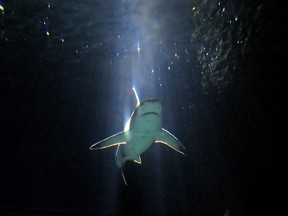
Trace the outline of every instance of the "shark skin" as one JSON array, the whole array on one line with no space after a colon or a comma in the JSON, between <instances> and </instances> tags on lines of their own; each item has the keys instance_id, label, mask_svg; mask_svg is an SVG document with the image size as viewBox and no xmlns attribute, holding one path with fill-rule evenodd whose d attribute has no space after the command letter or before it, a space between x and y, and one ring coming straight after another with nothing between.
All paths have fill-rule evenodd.
<instances>
[{"instance_id":1,"label":"shark skin","mask_svg":"<svg viewBox=\"0 0 288 216\"><path fill-rule=\"evenodd\" d=\"M181 143L176 137L166 130L162 128L162 105L159 99L148 99L143 101L137 105L129 120L128 128L123 131L109 137L94 144L89 148L92 150L98 150L105 149L111 147L117 146L117 150L115 156L116 163L117 167L122 169L126 161L133 161L141 165L141 160L140 155L144 152L154 143L159 144L163 144L184 155L185 155L185 147ZM123 173L122 174L125 184L127 184L125 179Z\"/></svg>"}]
</instances>

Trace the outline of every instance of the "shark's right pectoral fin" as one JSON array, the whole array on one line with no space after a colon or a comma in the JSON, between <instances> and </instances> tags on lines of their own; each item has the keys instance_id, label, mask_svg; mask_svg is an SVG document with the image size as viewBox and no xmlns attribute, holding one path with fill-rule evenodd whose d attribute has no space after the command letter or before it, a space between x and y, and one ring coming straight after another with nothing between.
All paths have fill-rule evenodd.
<instances>
[{"instance_id":1,"label":"shark's right pectoral fin","mask_svg":"<svg viewBox=\"0 0 288 216\"><path fill-rule=\"evenodd\" d=\"M108 148L110 147L122 145L127 143L127 135L124 130L123 132L120 132L105 139L94 144L90 147L90 150L98 150Z\"/></svg>"},{"instance_id":2,"label":"shark's right pectoral fin","mask_svg":"<svg viewBox=\"0 0 288 216\"><path fill-rule=\"evenodd\" d=\"M155 143L158 143L166 145L171 148L180 153L185 155L185 151L186 151L184 146L183 145L176 137L166 130L162 128L162 130L156 135L155 139Z\"/></svg>"}]
</instances>

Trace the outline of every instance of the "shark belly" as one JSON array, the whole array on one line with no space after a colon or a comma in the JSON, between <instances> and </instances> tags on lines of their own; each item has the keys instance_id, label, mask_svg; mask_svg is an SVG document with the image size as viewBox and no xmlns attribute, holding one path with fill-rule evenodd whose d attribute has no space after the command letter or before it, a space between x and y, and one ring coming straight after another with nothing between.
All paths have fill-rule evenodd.
<instances>
[{"instance_id":1,"label":"shark belly","mask_svg":"<svg viewBox=\"0 0 288 216\"><path fill-rule=\"evenodd\" d=\"M144 152L152 145L155 140L155 134L150 132L141 132L137 131L139 132L131 132L132 134L132 138L128 144L129 145L125 145L123 151L126 157L133 156L139 156Z\"/></svg>"},{"instance_id":2,"label":"shark belly","mask_svg":"<svg viewBox=\"0 0 288 216\"><path fill-rule=\"evenodd\" d=\"M148 112L137 117L137 121L135 121L130 130L131 134L131 140L128 145L124 147L131 148L131 152L133 152L136 154L140 155L144 152L152 145L155 140L155 136L160 130L161 132L162 120L158 113L152 112Z\"/></svg>"},{"instance_id":3,"label":"shark belly","mask_svg":"<svg viewBox=\"0 0 288 216\"><path fill-rule=\"evenodd\" d=\"M139 164L141 164L141 160L140 155L144 152L154 143L155 139L154 133L145 133L137 132L133 133L131 130L129 135L132 137L130 138L126 145L119 146L119 151L117 151L116 156L115 158L117 167L122 168L126 162L127 161L133 161Z\"/></svg>"}]
</instances>

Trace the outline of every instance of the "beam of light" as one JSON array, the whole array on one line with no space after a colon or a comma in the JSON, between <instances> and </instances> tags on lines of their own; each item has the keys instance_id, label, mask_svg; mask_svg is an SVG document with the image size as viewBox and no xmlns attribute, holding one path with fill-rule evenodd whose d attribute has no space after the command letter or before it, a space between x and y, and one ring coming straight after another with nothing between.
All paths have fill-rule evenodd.
<instances>
[{"instance_id":1,"label":"beam of light","mask_svg":"<svg viewBox=\"0 0 288 216\"><path fill-rule=\"evenodd\" d=\"M154 1L147 1L127 0L125 1L121 1L120 14L119 12L123 28L119 28L119 31L116 36L117 38L117 46L114 54L117 61L116 65L121 82L121 86L137 86L137 90L143 92L144 97L156 97L158 88L159 74L152 76L154 71L151 72L151 68L156 69L159 64L159 58L163 55L159 53L159 48L164 49L164 44L159 45L159 41L162 41L164 35L163 28L159 27L161 20L156 19L154 12L155 7L159 4ZM145 91L142 90L144 87Z\"/></svg>"},{"instance_id":2,"label":"beam of light","mask_svg":"<svg viewBox=\"0 0 288 216\"><path fill-rule=\"evenodd\" d=\"M141 50L139 42L137 44L137 50L139 56Z\"/></svg>"},{"instance_id":3,"label":"beam of light","mask_svg":"<svg viewBox=\"0 0 288 216\"><path fill-rule=\"evenodd\" d=\"M130 127L130 117L129 120L125 123L124 130L125 132L129 131Z\"/></svg>"}]
</instances>

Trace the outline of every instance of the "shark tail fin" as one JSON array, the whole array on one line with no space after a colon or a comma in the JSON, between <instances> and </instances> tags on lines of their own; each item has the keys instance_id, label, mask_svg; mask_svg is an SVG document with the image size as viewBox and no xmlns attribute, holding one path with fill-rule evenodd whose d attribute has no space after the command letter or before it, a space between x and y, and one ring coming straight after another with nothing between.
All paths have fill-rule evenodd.
<instances>
[{"instance_id":1,"label":"shark tail fin","mask_svg":"<svg viewBox=\"0 0 288 216\"><path fill-rule=\"evenodd\" d=\"M119 146L120 145L125 144L127 143L126 139L127 140L126 136L125 131L122 131L105 139L94 144L90 147L90 150L98 150L107 148L115 146Z\"/></svg>"},{"instance_id":2,"label":"shark tail fin","mask_svg":"<svg viewBox=\"0 0 288 216\"><path fill-rule=\"evenodd\" d=\"M182 154L185 155L185 148L181 142L173 135L168 131L162 128L161 132L157 134L156 138L155 143L158 143L166 145L169 147Z\"/></svg>"}]
</instances>

